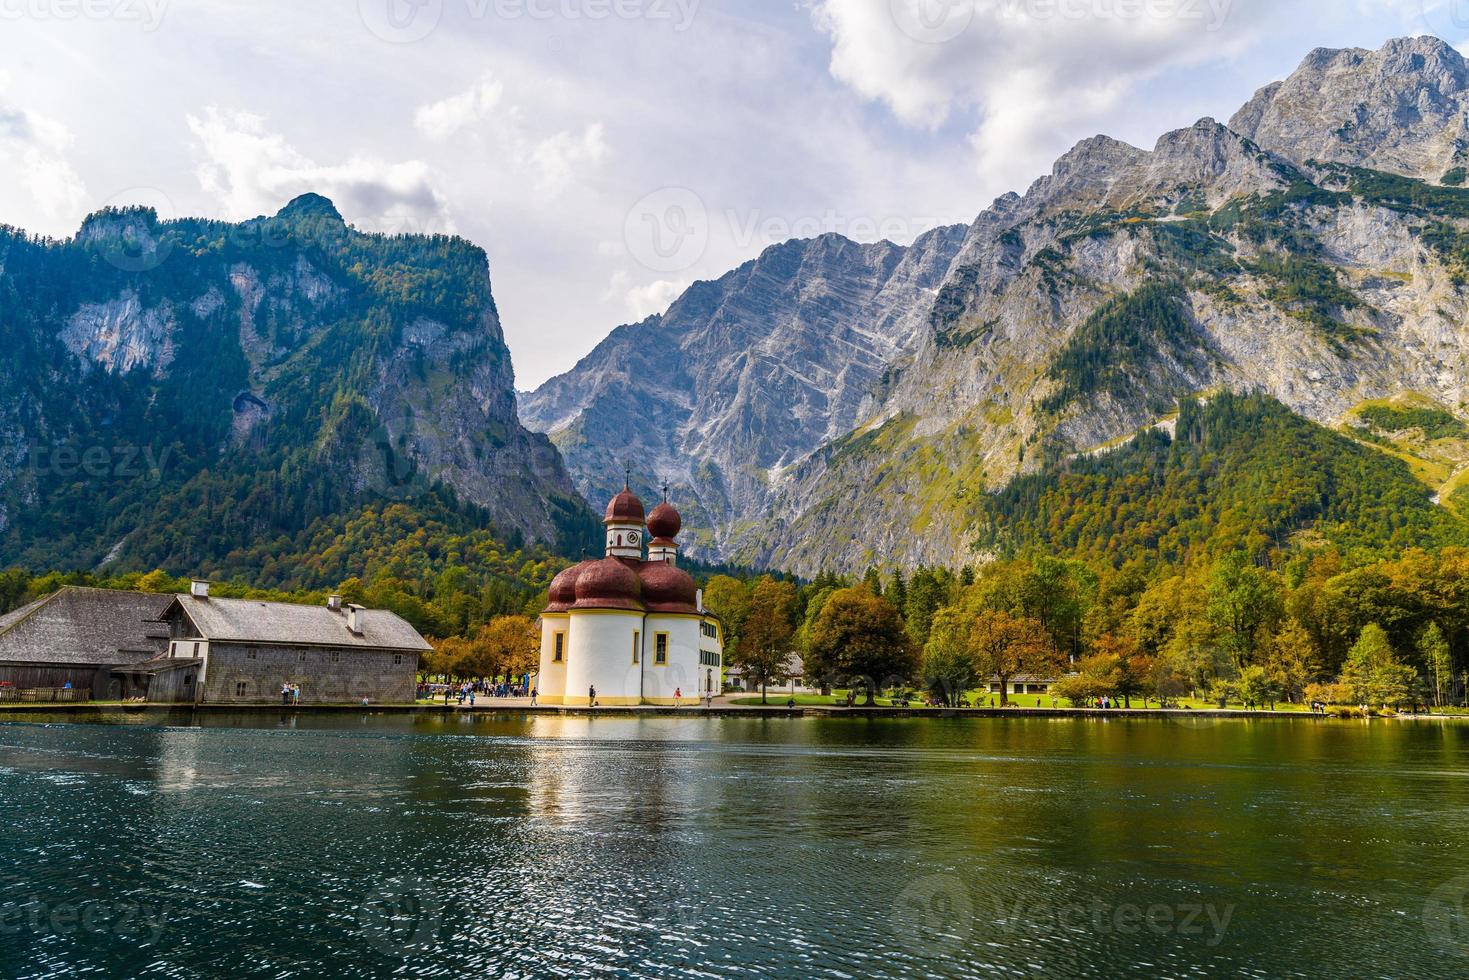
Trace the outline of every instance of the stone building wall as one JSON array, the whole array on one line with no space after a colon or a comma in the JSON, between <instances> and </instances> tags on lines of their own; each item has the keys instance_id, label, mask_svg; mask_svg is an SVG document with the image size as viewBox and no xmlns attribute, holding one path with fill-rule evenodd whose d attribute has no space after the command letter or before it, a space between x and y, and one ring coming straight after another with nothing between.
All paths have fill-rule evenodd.
<instances>
[{"instance_id":1,"label":"stone building wall","mask_svg":"<svg viewBox=\"0 0 1469 980\"><path fill-rule=\"evenodd\" d=\"M418 654L413 652L393 652L346 647L332 648L277 646L248 646L215 642L210 644L203 700L208 703L246 703L279 702L282 683L300 684L302 703L358 702L365 696L375 703L411 703L415 700Z\"/></svg>"}]
</instances>

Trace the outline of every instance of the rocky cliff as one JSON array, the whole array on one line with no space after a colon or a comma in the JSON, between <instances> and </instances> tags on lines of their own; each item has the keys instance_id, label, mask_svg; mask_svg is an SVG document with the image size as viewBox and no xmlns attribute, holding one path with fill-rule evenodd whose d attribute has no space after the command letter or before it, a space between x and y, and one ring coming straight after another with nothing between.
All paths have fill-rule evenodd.
<instances>
[{"instance_id":1,"label":"rocky cliff","mask_svg":"<svg viewBox=\"0 0 1469 980\"><path fill-rule=\"evenodd\" d=\"M149 210L108 211L90 217L73 240L55 242L7 231L0 239L0 327L17 355L0 370L0 417L6 422L0 484L0 560L42 567L161 566L179 573L207 572L239 549L308 528L312 521L371 504L433 500L465 527L490 525L509 538L551 543L584 534L591 521L550 441L523 428L517 419L512 371L481 250L459 239L363 235L348 227L328 200L308 194L271 217L238 224L188 220L163 223Z\"/></svg>"},{"instance_id":2,"label":"rocky cliff","mask_svg":"<svg viewBox=\"0 0 1469 980\"><path fill-rule=\"evenodd\" d=\"M685 513L693 553L718 557L743 523L765 513L786 472L818 447L851 431L883 370L925 330L924 316L964 236L960 226L932 230L907 248L885 242L863 246L835 234L778 245L715 282L696 283L662 315L617 329L569 373L551 380L521 400L521 417L529 427L548 433L564 455L580 489L592 500L606 499L622 485L625 463L633 466L635 478L669 482Z\"/></svg>"},{"instance_id":3,"label":"rocky cliff","mask_svg":"<svg viewBox=\"0 0 1469 980\"><path fill-rule=\"evenodd\" d=\"M753 474L762 492L733 497L730 512L709 511L719 555L803 572L877 564L964 563L984 557L983 495L1004 488L1018 473L1106 449L1137 429L1166 422L1179 397L1221 389L1267 393L1309 420L1336 425L1363 402L1408 394L1459 414L1464 408L1469 311L1469 194L1464 188L1466 63L1454 49L1433 38L1393 41L1379 51L1314 51L1288 80L1264 88L1226 127L1210 119L1166 135L1149 151L1100 136L1080 143L1023 195L1006 195L975 220L937 278L904 296L918 308L886 311L890 322L904 324L892 347L865 349L858 362L872 385L856 414L830 413L809 426L773 373L762 378L758 396L711 413L688 384L705 358L706 343L689 344L669 394L689 400L677 415L685 432L754 426L758 417L792 417L805 438L786 440L795 453ZM598 411L581 421L582 454L599 452ZM742 335L755 343L776 337L768 309ZM839 377L847 345L828 345L824 365ZM677 443L696 468L709 457L707 443ZM570 391L595 363L595 355L558 385ZM807 323L808 336L840 331L831 318ZM545 416L527 415L534 426L555 430ZM776 362L783 349L761 347Z\"/></svg>"}]
</instances>

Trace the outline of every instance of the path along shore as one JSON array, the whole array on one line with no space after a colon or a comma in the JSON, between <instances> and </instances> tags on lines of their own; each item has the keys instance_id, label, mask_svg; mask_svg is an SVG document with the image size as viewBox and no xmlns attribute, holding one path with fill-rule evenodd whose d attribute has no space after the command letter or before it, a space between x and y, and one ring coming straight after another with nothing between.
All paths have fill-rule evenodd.
<instances>
[{"instance_id":1,"label":"path along shore","mask_svg":"<svg viewBox=\"0 0 1469 980\"><path fill-rule=\"evenodd\" d=\"M716 703L707 707L694 702L684 706L620 706L594 707L530 706L528 699L479 698L475 705L417 703L412 705L310 704L286 707L277 703L181 705L89 702L71 704L15 703L0 705L0 720L23 721L45 716L77 720L105 720L109 718L155 716L159 718L238 714L242 713L280 716L322 714L498 716L644 717L893 718L998 718L1002 717L1125 719L1144 718L1183 720L1260 719L1322 720L1331 717L1298 711L1211 709L982 707L953 709L928 707L901 708L827 705L740 705ZM1402 714L1381 720L1469 720L1469 715Z\"/></svg>"}]
</instances>

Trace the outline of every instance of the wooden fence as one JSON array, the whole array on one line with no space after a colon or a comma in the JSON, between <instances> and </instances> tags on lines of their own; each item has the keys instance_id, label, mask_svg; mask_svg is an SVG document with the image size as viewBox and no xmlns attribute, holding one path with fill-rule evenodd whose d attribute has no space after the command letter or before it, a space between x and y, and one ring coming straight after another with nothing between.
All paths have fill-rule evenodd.
<instances>
[{"instance_id":1,"label":"wooden fence","mask_svg":"<svg viewBox=\"0 0 1469 980\"><path fill-rule=\"evenodd\" d=\"M83 702L91 700L91 693L90 689L42 688L33 688L25 689L9 687L0 687L0 702L34 702L38 703Z\"/></svg>"}]
</instances>

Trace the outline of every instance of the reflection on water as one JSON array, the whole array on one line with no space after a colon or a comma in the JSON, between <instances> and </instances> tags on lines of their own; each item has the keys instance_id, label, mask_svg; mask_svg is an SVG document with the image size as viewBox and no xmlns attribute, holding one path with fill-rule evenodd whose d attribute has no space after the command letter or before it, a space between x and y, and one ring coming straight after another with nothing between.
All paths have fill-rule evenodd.
<instances>
[{"instance_id":1,"label":"reflection on water","mask_svg":"<svg viewBox=\"0 0 1469 980\"><path fill-rule=\"evenodd\" d=\"M1469 969L1466 923L1469 725L1308 721L1224 723L1054 719L935 720L287 716L208 717L207 727L0 724L0 973L31 976L76 972L147 976L613 975L622 976L878 976L1336 974L1463 976Z\"/></svg>"}]
</instances>

